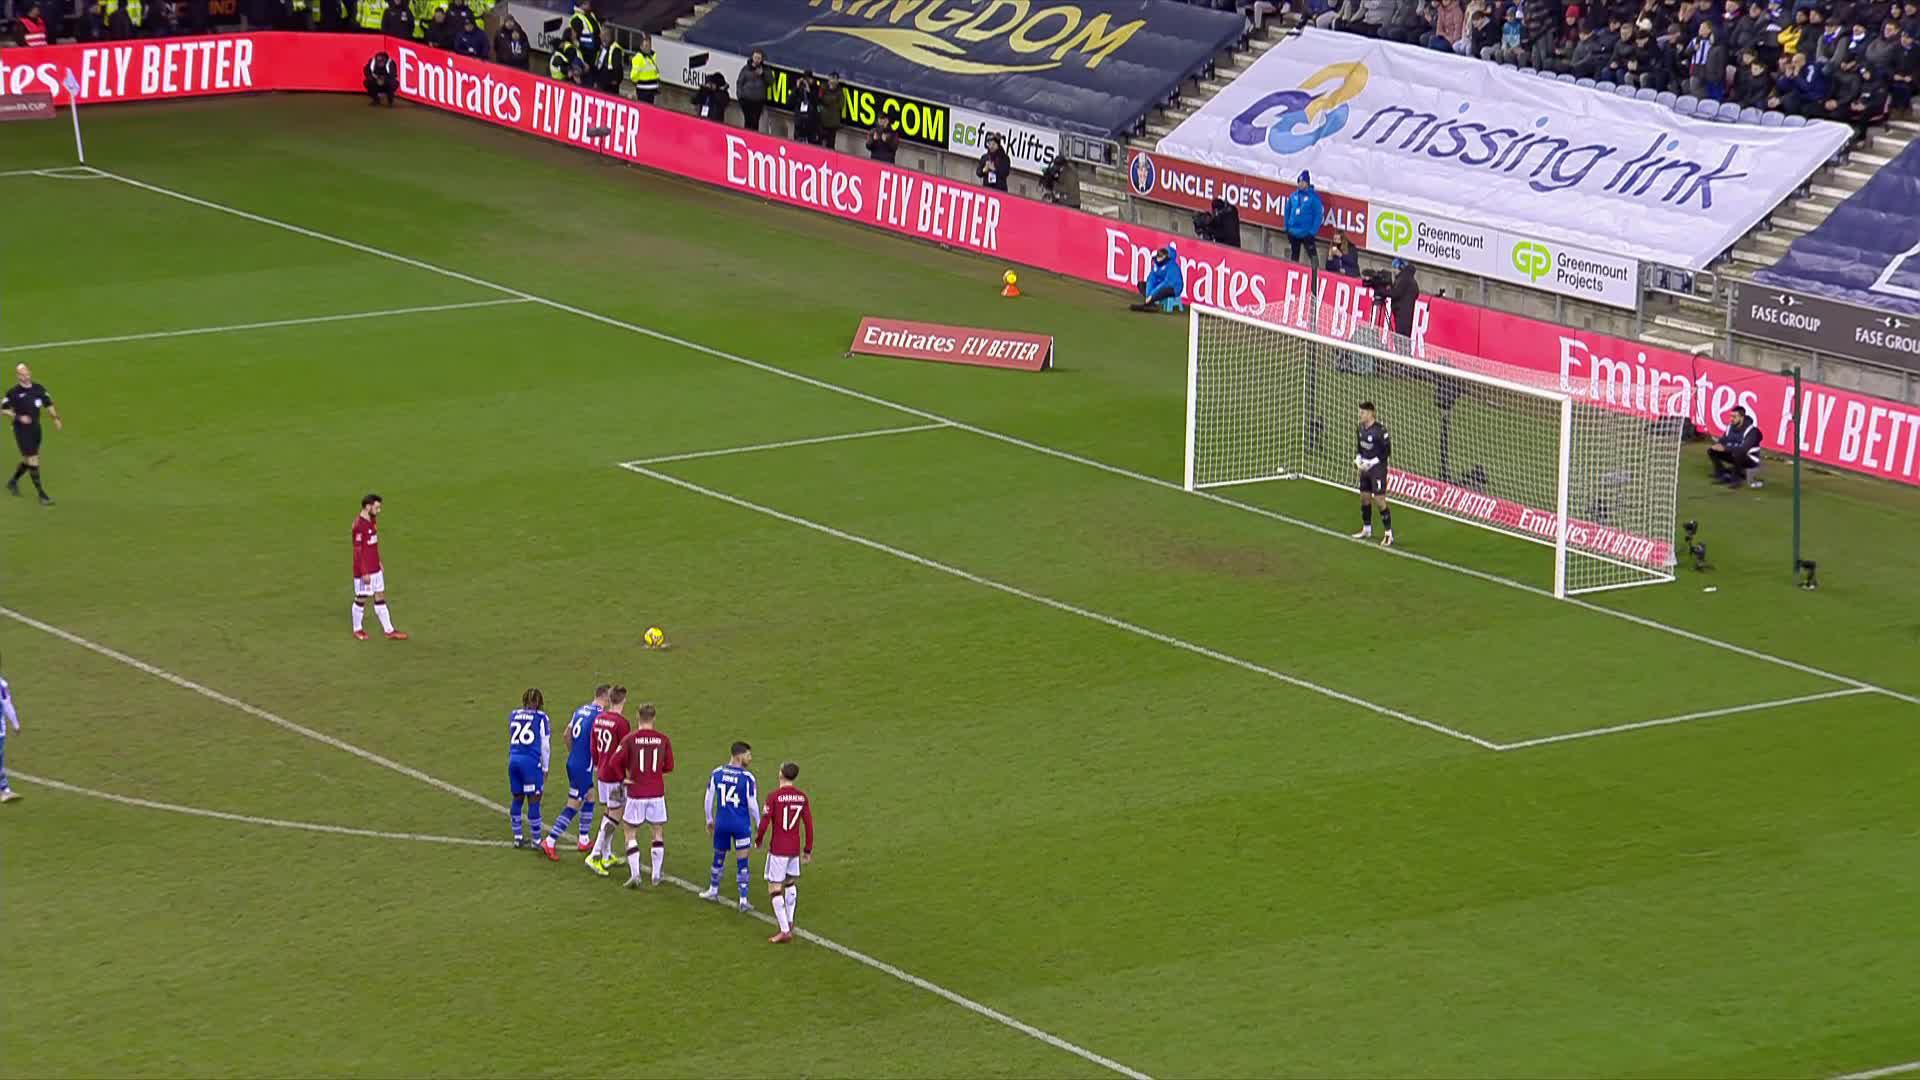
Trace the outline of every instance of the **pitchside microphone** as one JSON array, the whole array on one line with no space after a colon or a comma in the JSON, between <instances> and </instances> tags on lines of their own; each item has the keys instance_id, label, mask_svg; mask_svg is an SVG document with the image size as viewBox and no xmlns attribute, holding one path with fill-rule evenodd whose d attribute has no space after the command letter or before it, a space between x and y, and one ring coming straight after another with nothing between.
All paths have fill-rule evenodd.
<instances>
[{"instance_id":1,"label":"pitchside microphone","mask_svg":"<svg viewBox=\"0 0 1920 1080\"><path fill-rule=\"evenodd\" d=\"M597 144L602 158L611 161L610 144L606 141L611 134L613 129L608 125L588 127L585 131L585 137Z\"/></svg>"}]
</instances>

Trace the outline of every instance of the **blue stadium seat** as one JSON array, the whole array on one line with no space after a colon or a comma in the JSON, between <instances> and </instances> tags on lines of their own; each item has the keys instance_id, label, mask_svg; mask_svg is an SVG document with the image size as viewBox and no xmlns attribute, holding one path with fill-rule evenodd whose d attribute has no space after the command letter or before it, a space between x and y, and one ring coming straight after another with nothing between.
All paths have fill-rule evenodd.
<instances>
[{"instance_id":1,"label":"blue stadium seat","mask_svg":"<svg viewBox=\"0 0 1920 1080\"><path fill-rule=\"evenodd\" d=\"M1724 122L1732 123L1740 121L1741 107L1735 102L1720 102L1714 118Z\"/></svg>"},{"instance_id":2,"label":"blue stadium seat","mask_svg":"<svg viewBox=\"0 0 1920 1080\"><path fill-rule=\"evenodd\" d=\"M1763 116L1760 109L1753 107L1746 107L1739 110L1737 122L1748 124L1760 124Z\"/></svg>"},{"instance_id":3,"label":"blue stadium seat","mask_svg":"<svg viewBox=\"0 0 1920 1080\"><path fill-rule=\"evenodd\" d=\"M1768 110L1760 115L1759 124L1763 127L1781 127L1785 118L1784 114L1773 110Z\"/></svg>"},{"instance_id":4,"label":"blue stadium seat","mask_svg":"<svg viewBox=\"0 0 1920 1080\"><path fill-rule=\"evenodd\" d=\"M1575 79L1576 85L1585 88L1597 88L1597 83L1596 79L1583 77Z\"/></svg>"},{"instance_id":5,"label":"blue stadium seat","mask_svg":"<svg viewBox=\"0 0 1920 1080\"><path fill-rule=\"evenodd\" d=\"M1722 113L1731 103L1725 104L1709 98L1700 100L1695 109L1694 114L1697 118L1712 120L1725 120L1729 118ZM1738 105L1732 105L1733 116L1738 117Z\"/></svg>"},{"instance_id":6,"label":"blue stadium seat","mask_svg":"<svg viewBox=\"0 0 1920 1080\"><path fill-rule=\"evenodd\" d=\"M1618 96L1630 98L1635 97L1637 93L1636 88L1627 84L1619 84L1614 87L1614 91Z\"/></svg>"},{"instance_id":7,"label":"blue stadium seat","mask_svg":"<svg viewBox=\"0 0 1920 1080\"><path fill-rule=\"evenodd\" d=\"M1656 94L1655 99L1659 105L1671 108L1676 108L1677 97L1675 93L1670 91L1661 91Z\"/></svg>"},{"instance_id":8,"label":"blue stadium seat","mask_svg":"<svg viewBox=\"0 0 1920 1080\"><path fill-rule=\"evenodd\" d=\"M1659 96L1660 92L1650 87L1643 87L1633 92L1636 100L1647 101L1655 101Z\"/></svg>"},{"instance_id":9,"label":"blue stadium seat","mask_svg":"<svg viewBox=\"0 0 1920 1080\"><path fill-rule=\"evenodd\" d=\"M1699 99L1691 95L1682 95L1670 103L1673 110L1684 115L1693 115L1699 103Z\"/></svg>"},{"instance_id":10,"label":"blue stadium seat","mask_svg":"<svg viewBox=\"0 0 1920 1080\"><path fill-rule=\"evenodd\" d=\"M1807 121L1806 117L1796 114L1787 114L1784 118L1782 126L1792 128L1806 126Z\"/></svg>"},{"instance_id":11,"label":"blue stadium seat","mask_svg":"<svg viewBox=\"0 0 1920 1080\"><path fill-rule=\"evenodd\" d=\"M1520 74L1527 75L1538 75L1538 70L1530 67L1521 67L1518 69Z\"/></svg>"},{"instance_id":12,"label":"blue stadium seat","mask_svg":"<svg viewBox=\"0 0 1920 1080\"><path fill-rule=\"evenodd\" d=\"M1570 73L1558 73L1555 77L1560 81L1567 83L1576 83L1576 77Z\"/></svg>"}]
</instances>

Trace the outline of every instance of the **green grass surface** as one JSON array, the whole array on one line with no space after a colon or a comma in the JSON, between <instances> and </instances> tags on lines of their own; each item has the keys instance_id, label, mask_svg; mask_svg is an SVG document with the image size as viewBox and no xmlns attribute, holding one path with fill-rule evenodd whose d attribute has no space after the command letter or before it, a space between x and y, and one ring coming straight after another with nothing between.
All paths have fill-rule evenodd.
<instances>
[{"instance_id":1,"label":"green grass surface","mask_svg":"<svg viewBox=\"0 0 1920 1080\"><path fill-rule=\"evenodd\" d=\"M1566 604L965 430L938 430L659 465L667 475L1021 590L1025 598L615 466L632 459L921 423L914 415L539 304L22 351L70 421L45 449L55 508L0 498L0 604L461 788L503 800L502 719L525 685L542 686L557 718L605 678L657 703L683 764L670 786L669 870L705 880L699 780L735 737L755 743L763 784L783 757L802 761L822 831L801 917L806 928L1151 1076L1819 1076L1920 1058L1913 759L1920 705L1871 693L1507 752L1493 752L1166 642L1169 637L1499 743L1847 688L1808 667L1920 694L1916 493L1841 475L1809 476L1806 529L1825 587L1812 595L1788 587L1787 491L1714 492L1688 457L1681 513L1702 520L1714 572ZM1103 1068L815 944L768 948L765 927L672 890L641 895L510 850L307 833L113 804L20 780L26 800L0 808L0 1071L8 1075L1102 1075ZM372 112L353 99L282 97L87 112L94 163L125 176L374 246L1136 474L1179 473L1185 325L1127 316L1117 293L1030 273L1018 304L997 298L998 265L633 171L415 109ZM0 272L0 347L502 298L500 292L111 181L10 176ZM0 620L0 649L28 728L6 742L10 769L103 792L258 817L477 839L506 835L491 810L12 620ZM1036 329L1060 335L1063 368L1040 376L842 355L860 314ZM382 544L403 645L347 637L348 521L367 489L387 496ZM1407 552L1545 584L1540 549L1410 512L1398 525ZM1353 496L1284 483L1233 490L1243 504L1344 530ZM62 126L0 128L0 171L67 165ZM646 654L639 631L657 622L677 647ZM1160 639L1034 601L1034 596L1128 623ZM1662 630L1739 643L1797 668Z\"/></svg>"}]
</instances>

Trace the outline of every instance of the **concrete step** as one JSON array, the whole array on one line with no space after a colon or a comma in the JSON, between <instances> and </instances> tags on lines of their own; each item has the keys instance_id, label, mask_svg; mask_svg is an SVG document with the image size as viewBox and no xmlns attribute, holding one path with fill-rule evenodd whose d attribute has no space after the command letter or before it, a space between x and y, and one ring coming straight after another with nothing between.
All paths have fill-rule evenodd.
<instances>
[{"instance_id":1,"label":"concrete step","mask_svg":"<svg viewBox=\"0 0 1920 1080\"><path fill-rule=\"evenodd\" d=\"M1815 198L1831 202L1835 205L1850 197L1857 192L1858 187L1840 187L1817 180L1810 187L1810 191Z\"/></svg>"},{"instance_id":2,"label":"concrete step","mask_svg":"<svg viewBox=\"0 0 1920 1080\"><path fill-rule=\"evenodd\" d=\"M1732 264L1744 264L1748 267L1755 269L1771 266L1778 261L1777 255L1756 250L1744 240L1741 245L1734 248L1731 254ZM1730 277L1738 268L1730 265Z\"/></svg>"},{"instance_id":3,"label":"concrete step","mask_svg":"<svg viewBox=\"0 0 1920 1080\"><path fill-rule=\"evenodd\" d=\"M1122 206L1116 203L1089 201L1083 195L1080 209L1084 211L1104 218L1118 219L1121 215Z\"/></svg>"},{"instance_id":4,"label":"concrete step","mask_svg":"<svg viewBox=\"0 0 1920 1080\"><path fill-rule=\"evenodd\" d=\"M1652 325L1661 329L1671 331L1676 335L1697 340L1711 341L1717 338L1722 328L1709 320L1692 318L1678 313L1663 313L1654 315L1651 321Z\"/></svg>"},{"instance_id":5,"label":"concrete step","mask_svg":"<svg viewBox=\"0 0 1920 1080\"><path fill-rule=\"evenodd\" d=\"M1783 230L1776 230L1771 232L1760 232L1749 234L1742 243L1751 243L1756 251L1769 254L1776 259L1784 253L1798 235L1797 233L1788 233Z\"/></svg>"},{"instance_id":6,"label":"concrete step","mask_svg":"<svg viewBox=\"0 0 1920 1080\"><path fill-rule=\"evenodd\" d=\"M1911 116L1904 118L1890 120L1887 125L1889 129L1908 133L1914 135L1920 135L1920 117Z\"/></svg>"},{"instance_id":7,"label":"concrete step","mask_svg":"<svg viewBox=\"0 0 1920 1080\"><path fill-rule=\"evenodd\" d=\"M1824 218L1813 220L1793 214L1791 209L1786 213L1777 213L1770 219L1773 226L1776 230L1792 233L1796 237L1809 232L1817 226Z\"/></svg>"},{"instance_id":8,"label":"concrete step","mask_svg":"<svg viewBox=\"0 0 1920 1080\"><path fill-rule=\"evenodd\" d=\"M1869 174L1890 163L1896 153L1884 151L1878 144L1855 151L1849 155L1848 166L1855 168L1865 168Z\"/></svg>"},{"instance_id":9,"label":"concrete step","mask_svg":"<svg viewBox=\"0 0 1920 1080\"><path fill-rule=\"evenodd\" d=\"M1094 201L1101 201L1116 204L1124 203L1129 197L1129 191L1123 186L1117 186L1102 182L1090 181L1083 181L1081 185L1081 194L1083 206Z\"/></svg>"},{"instance_id":10,"label":"concrete step","mask_svg":"<svg viewBox=\"0 0 1920 1080\"><path fill-rule=\"evenodd\" d=\"M1711 355L1718 341L1717 334L1704 339L1686 333L1665 328L1649 328L1642 332L1642 341L1678 351L1692 353L1696 355Z\"/></svg>"},{"instance_id":11,"label":"concrete step","mask_svg":"<svg viewBox=\"0 0 1920 1080\"><path fill-rule=\"evenodd\" d=\"M1870 179L1873 171L1878 166L1868 167L1863 167L1855 162L1835 169L1832 175L1834 180L1850 182L1856 190Z\"/></svg>"}]
</instances>

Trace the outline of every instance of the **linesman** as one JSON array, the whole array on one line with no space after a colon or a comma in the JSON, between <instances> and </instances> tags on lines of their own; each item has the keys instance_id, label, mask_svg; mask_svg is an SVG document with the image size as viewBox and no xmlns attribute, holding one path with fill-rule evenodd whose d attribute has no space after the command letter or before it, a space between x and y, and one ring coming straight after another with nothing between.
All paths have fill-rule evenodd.
<instances>
[{"instance_id":1,"label":"linesman","mask_svg":"<svg viewBox=\"0 0 1920 1080\"><path fill-rule=\"evenodd\" d=\"M64 426L50 394L44 386L34 381L29 365L22 363L15 368L16 382L0 399L0 416L10 421L14 437L21 459L6 486L11 495L20 496L19 481L23 474L30 477L42 505L54 504L42 484L39 453L43 436L43 425L40 418L43 409L57 430Z\"/></svg>"}]
</instances>

